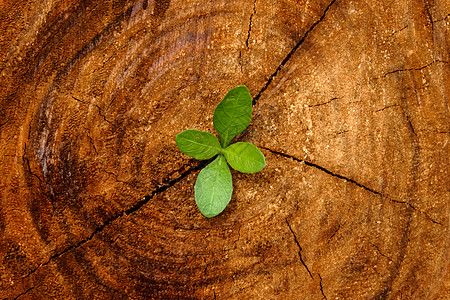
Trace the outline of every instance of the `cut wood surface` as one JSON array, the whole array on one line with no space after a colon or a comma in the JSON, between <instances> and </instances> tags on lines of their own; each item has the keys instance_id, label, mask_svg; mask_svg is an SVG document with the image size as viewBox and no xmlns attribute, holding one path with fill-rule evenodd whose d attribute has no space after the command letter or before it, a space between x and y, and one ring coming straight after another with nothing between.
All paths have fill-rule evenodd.
<instances>
[{"instance_id":1,"label":"cut wood surface","mask_svg":"<svg viewBox=\"0 0 450 300\"><path fill-rule=\"evenodd\" d=\"M449 180L450 2L445 0L316 1L154 0L107 1L8 0L0 2L0 299L449 299ZM234 140L254 143L265 153L267 166L260 173L244 174L232 170L234 191L230 204L220 216L208 219L201 215L195 204L193 187L199 171L206 163L187 157L176 147L175 134L189 128L213 132L212 113L227 91L238 85L247 85L254 99L253 114L249 128Z\"/></svg>"}]
</instances>

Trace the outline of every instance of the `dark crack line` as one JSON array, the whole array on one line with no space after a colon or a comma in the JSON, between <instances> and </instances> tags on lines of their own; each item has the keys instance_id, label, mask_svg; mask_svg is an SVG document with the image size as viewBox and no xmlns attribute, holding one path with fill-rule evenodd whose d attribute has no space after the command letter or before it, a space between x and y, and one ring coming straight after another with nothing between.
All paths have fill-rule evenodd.
<instances>
[{"instance_id":1,"label":"dark crack line","mask_svg":"<svg viewBox=\"0 0 450 300\"><path fill-rule=\"evenodd\" d=\"M340 131L334 132L331 134L329 135L336 137L339 135L344 134L350 132L350 130L344 129L346 130L342 130Z\"/></svg>"},{"instance_id":2,"label":"dark crack line","mask_svg":"<svg viewBox=\"0 0 450 300\"><path fill-rule=\"evenodd\" d=\"M272 153L286 158L293 159L294 161L301 162L308 166L315 168L328 174L351 183L372 193L388 200L394 203L403 204L407 205L413 210L423 214L432 222L442 226L443 224L433 219L425 212L417 208L408 202L396 200L389 197L377 191L363 185L354 180L333 172L328 170L323 167L308 161L302 160L290 155L267 148L262 146L258 146L258 148L266 150Z\"/></svg>"},{"instance_id":3,"label":"dark crack line","mask_svg":"<svg viewBox=\"0 0 450 300\"><path fill-rule=\"evenodd\" d=\"M393 32L392 34L387 37L386 37L385 41L386 40L397 34L401 32L407 28L408 28L408 25L405 25L405 26L398 30Z\"/></svg>"},{"instance_id":4,"label":"dark crack line","mask_svg":"<svg viewBox=\"0 0 450 300\"><path fill-rule=\"evenodd\" d=\"M246 42L246 47L249 48L249 41L251 33L252 27L252 23L253 17L256 13L256 0L254 0L253 9L253 11L250 16L249 21L249 25L247 38L245 44Z\"/></svg>"},{"instance_id":5,"label":"dark crack line","mask_svg":"<svg viewBox=\"0 0 450 300\"><path fill-rule=\"evenodd\" d=\"M330 9L332 5L336 2L336 0L332 0L330 4L326 7L323 13L319 19L314 23L312 25L306 32L299 41L291 50L287 55L282 61L280 65L276 68L275 72L271 75L263 87L259 92L253 99L253 105L255 105L258 100L268 87L279 72L290 59L292 56L302 44L306 39L308 36L321 21L323 21L327 13Z\"/></svg>"},{"instance_id":6,"label":"dark crack line","mask_svg":"<svg viewBox=\"0 0 450 300\"><path fill-rule=\"evenodd\" d=\"M320 103L312 105L306 106L309 108L321 106L328 104L336 100L341 99L337 97L333 97L335 98L331 98L329 101L322 103Z\"/></svg>"},{"instance_id":7,"label":"dark crack line","mask_svg":"<svg viewBox=\"0 0 450 300\"><path fill-rule=\"evenodd\" d=\"M168 182L155 190L149 195L145 196L143 200L140 201L125 211L125 214L129 215L135 212L150 201L155 195L162 193L182 180L195 171L199 170L207 165L210 161L211 160L202 160L194 167L183 172L182 172L180 176Z\"/></svg>"},{"instance_id":8,"label":"dark crack line","mask_svg":"<svg viewBox=\"0 0 450 300\"><path fill-rule=\"evenodd\" d=\"M405 114L406 119L409 125L411 131L416 137L417 135L410 119L408 115L409 114Z\"/></svg>"},{"instance_id":9,"label":"dark crack line","mask_svg":"<svg viewBox=\"0 0 450 300\"><path fill-rule=\"evenodd\" d=\"M341 224L339 224L338 227L328 239L327 242L331 242L330 241L338 232L341 228Z\"/></svg>"},{"instance_id":10,"label":"dark crack line","mask_svg":"<svg viewBox=\"0 0 450 300\"><path fill-rule=\"evenodd\" d=\"M99 115L105 120L103 121L105 121L111 125L113 124L105 117L105 116L102 112L102 111L99 105L95 104L93 104L98 110ZM77 101L86 105L91 105L91 103L89 103L80 99L77 98L72 95L72 98Z\"/></svg>"},{"instance_id":11,"label":"dark crack line","mask_svg":"<svg viewBox=\"0 0 450 300\"><path fill-rule=\"evenodd\" d=\"M22 157L22 159L24 167L25 172L27 172L32 176L36 178L39 182L39 188L43 195L49 199L53 209L54 211L55 209L54 199L51 192L49 194L48 187L49 185L45 178L46 177L42 178L37 174L32 171L29 158L27 156L27 145L25 142L24 149L24 153Z\"/></svg>"},{"instance_id":12,"label":"dark crack line","mask_svg":"<svg viewBox=\"0 0 450 300\"><path fill-rule=\"evenodd\" d=\"M207 274L208 264L205 257L204 256L203 261L205 265L204 272L203 270L203 274L206 278Z\"/></svg>"},{"instance_id":13,"label":"dark crack line","mask_svg":"<svg viewBox=\"0 0 450 300\"><path fill-rule=\"evenodd\" d=\"M388 259L388 260L393 262L393 259L392 259L388 256L382 253L377 245L370 242L368 243L371 244L376 250L380 255Z\"/></svg>"},{"instance_id":14,"label":"dark crack line","mask_svg":"<svg viewBox=\"0 0 450 300\"><path fill-rule=\"evenodd\" d=\"M269 149L265 147L258 147L261 148L271 152L274 154L287 158L289 158L299 162L303 162L306 165L320 170L330 175L338 178L352 183L366 190L379 196L385 197L381 193L371 189L357 182L356 181L341 175L328 170L323 167L308 161L302 160L287 154Z\"/></svg>"},{"instance_id":15,"label":"dark crack line","mask_svg":"<svg viewBox=\"0 0 450 300\"><path fill-rule=\"evenodd\" d=\"M431 5L428 3L425 4L425 9L428 19L429 22L431 26L431 30L433 31L434 29L434 27L432 15L430 11Z\"/></svg>"},{"instance_id":16,"label":"dark crack line","mask_svg":"<svg viewBox=\"0 0 450 300\"><path fill-rule=\"evenodd\" d=\"M72 95L72 98L77 101L86 105L90 104L88 103L87 103L84 101L75 97Z\"/></svg>"},{"instance_id":17,"label":"dark crack line","mask_svg":"<svg viewBox=\"0 0 450 300\"><path fill-rule=\"evenodd\" d=\"M108 58L102 62L102 66L95 69L92 73L95 73L99 70L104 68L106 64L106 63L110 61L113 56L114 58L114 54L112 55Z\"/></svg>"},{"instance_id":18,"label":"dark crack line","mask_svg":"<svg viewBox=\"0 0 450 300\"><path fill-rule=\"evenodd\" d=\"M34 273L40 268L49 264L52 260L57 259L66 253L74 249L78 248L88 242L92 240L94 236L100 233L110 224L121 217L125 215L129 215L137 211L150 201L153 197L157 195L162 193L176 184L188 176L192 173L204 167L210 160L204 160L199 163L195 166L188 170L184 172L178 177L172 180L167 182L167 183L151 192L151 194L144 197L144 199L138 202L131 207L123 211L119 212L107 219L106 219L104 223L98 227L86 238L75 244L68 247L62 251L53 255L45 262L40 264L26 275L21 278L24 278L28 277ZM181 167L184 168L185 166Z\"/></svg>"},{"instance_id":19,"label":"dark crack line","mask_svg":"<svg viewBox=\"0 0 450 300\"><path fill-rule=\"evenodd\" d=\"M239 51L238 63L239 63L241 73L243 73L242 58L242 51Z\"/></svg>"},{"instance_id":20,"label":"dark crack line","mask_svg":"<svg viewBox=\"0 0 450 300\"><path fill-rule=\"evenodd\" d=\"M389 75L402 72L413 71L419 71L428 67L436 63L448 63L447 61L439 60L435 60L421 67L401 69L395 70L388 72L381 76L374 79L386 78Z\"/></svg>"},{"instance_id":21,"label":"dark crack line","mask_svg":"<svg viewBox=\"0 0 450 300\"><path fill-rule=\"evenodd\" d=\"M26 295L27 293L34 289L34 286L21 293L14 298L15 300L21 297L22 296Z\"/></svg>"},{"instance_id":22,"label":"dark crack line","mask_svg":"<svg viewBox=\"0 0 450 300\"><path fill-rule=\"evenodd\" d=\"M292 229L290 225L290 224L286 218L285 220L291 233L293 234L295 242L299 250L298 253L299 258L301 262L309 274L312 279L314 280L313 276L303 259L301 254L302 248L299 243L297 239L296 235Z\"/></svg>"},{"instance_id":23,"label":"dark crack line","mask_svg":"<svg viewBox=\"0 0 450 300\"><path fill-rule=\"evenodd\" d=\"M377 110L374 112L379 112L383 111L387 109L396 107L400 108L405 118L409 128L412 133L416 136L417 136L417 134L415 130L411 120L407 111L405 108L398 104L393 104Z\"/></svg>"},{"instance_id":24,"label":"dark crack line","mask_svg":"<svg viewBox=\"0 0 450 300\"><path fill-rule=\"evenodd\" d=\"M27 171L28 173L38 179L38 181L42 184L46 185L46 182L42 179L36 174L31 170L30 162L29 158L25 157L25 154L22 158L26 165Z\"/></svg>"},{"instance_id":25,"label":"dark crack line","mask_svg":"<svg viewBox=\"0 0 450 300\"><path fill-rule=\"evenodd\" d=\"M390 105L380 109L374 111L377 112L384 111L384 110L394 107L400 107L400 108L402 107L398 104L392 104L394 105Z\"/></svg>"},{"instance_id":26,"label":"dark crack line","mask_svg":"<svg viewBox=\"0 0 450 300\"><path fill-rule=\"evenodd\" d=\"M97 107L99 115L105 120L103 121L105 121L111 125L113 124L106 118L104 114L102 114L102 110L101 109L97 104L94 105Z\"/></svg>"},{"instance_id":27,"label":"dark crack line","mask_svg":"<svg viewBox=\"0 0 450 300\"><path fill-rule=\"evenodd\" d=\"M323 297L322 299L328 300L327 299L327 298L324 292L322 282L323 280L320 274L318 272L319 279L320 279L319 283L321 292Z\"/></svg>"},{"instance_id":28,"label":"dark crack line","mask_svg":"<svg viewBox=\"0 0 450 300\"><path fill-rule=\"evenodd\" d=\"M436 23L444 21L450 17L450 14L447 14L446 16L440 19L436 20L433 21L432 19L432 22L433 24Z\"/></svg>"},{"instance_id":29,"label":"dark crack line","mask_svg":"<svg viewBox=\"0 0 450 300\"><path fill-rule=\"evenodd\" d=\"M94 150L94 151L98 157L98 152L96 148L92 138L88 132L87 136L89 139L89 141Z\"/></svg>"},{"instance_id":30,"label":"dark crack line","mask_svg":"<svg viewBox=\"0 0 450 300\"><path fill-rule=\"evenodd\" d=\"M114 101L116 100L117 96L114 96L113 98L108 105L106 109L106 113L108 111Z\"/></svg>"}]
</instances>

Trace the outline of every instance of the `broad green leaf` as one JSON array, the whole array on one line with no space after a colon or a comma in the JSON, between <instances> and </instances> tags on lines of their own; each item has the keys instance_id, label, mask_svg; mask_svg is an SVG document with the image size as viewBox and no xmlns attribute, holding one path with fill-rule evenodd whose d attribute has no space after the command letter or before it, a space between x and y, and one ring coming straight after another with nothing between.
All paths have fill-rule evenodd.
<instances>
[{"instance_id":1,"label":"broad green leaf","mask_svg":"<svg viewBox=\"0 0 450 300\"><path fill-rule=\"evenodd\" d=\"M184 131L180 133L176 136L176 142L178 147L182 152L191 157L202 160L211 158L217 154L221 152L222 149L216 136L210 133L202 131L189 129Z\"/></svg>"},{"instance_id":2,"label":"broad green leaf","mask_svg":"<svg viewBox=\"0 0 450 300\"><path fill-rule=\"evenodd\" d=\"M252 144L244 142L238 142L229 146L223 151L227 161L233 169L237 170L244 173L252 173L257 172L261 170L265 167L265 158L261 151L257 147Z\"/></svg>"},{"instance_id":3,"label":"broad green leaf","mask_svg":"<svg viewBox=\"0 0 450 300\"><path fill-rule=\"evenodd\" d=\"M208 218L213 217L221 213L228 204L231 198L233 189L232 184L232 178L230 170L223 155L219 155L216 159L200 171L194 187L196 203L202 214Z\"/></svg>"},{"instance_id":4,"label":"broad green leaf","mask_svg":"<svg viewBox=\"0 0 450 300\"><path fill-rule=\"evenodd\" d=\"M226 95L223 100L219 103L214 112L213 120L214 126L219 134L221 140L221 144L223 148L227 147L232 139L238 134L245 130L250 122L252 109L252 99L248 89L244 86L238 86L238 87L231 89Z\"/></svg>"}]
</instances>

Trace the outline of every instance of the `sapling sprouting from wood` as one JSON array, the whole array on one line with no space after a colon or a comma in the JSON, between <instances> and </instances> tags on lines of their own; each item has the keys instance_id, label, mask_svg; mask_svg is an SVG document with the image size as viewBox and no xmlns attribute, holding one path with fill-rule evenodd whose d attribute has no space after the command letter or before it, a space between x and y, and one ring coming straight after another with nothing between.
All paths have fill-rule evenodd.
<instances>
[{"instance_id":1,"label":"sapling sprouting from wood","mask_svg":"<svg viewBox=\"0 0 450 300\"><path fill-rule=\"evenodd\" d=\"M176 135L176 142L179 149L188 156L201 160L217 157L199 173L194 187L196 203L201 213L208 218L216 216L224 210L230 201L233 189L232 184L232 176L228 164L235 170L245 173L253 173L262 170L265 166L265 158L261 151L254 145L246 142L238 142L230 145L231 140L237 135L245 130L250 123L252 110L252 98L246 86L239 86L230 90L216 108L213 117L213 124L220 137L220 143L215 135L207 132L191 129L186 130Z\"/></svg>"}]
</instances>

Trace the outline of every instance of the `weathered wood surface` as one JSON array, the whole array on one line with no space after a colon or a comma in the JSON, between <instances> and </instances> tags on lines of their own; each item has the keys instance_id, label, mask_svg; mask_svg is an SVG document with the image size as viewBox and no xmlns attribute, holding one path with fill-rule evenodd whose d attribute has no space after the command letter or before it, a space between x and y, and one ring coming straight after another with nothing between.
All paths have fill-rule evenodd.
<instances>
[{"instance_id":1,"label":"weathered wood surface","mask_svg":"<svg viewBox=\"0 0 450 300\"><path fill-rule=\"evenodd\" d=\"M449 167L449 1L377 1L265 1L261 0L239 1L159 0L103 1L9 0L0 2L0 203L0 299L449 299L449 240L448 233ZM263 148L268 166L258 174L233 173L235 191L230 205L221 216L209 220L201 216L194 203L193 188L200 162L187 158L176 148L174 135L186 128L212 131L212 110L230 88L240 84L247 85L255 99L252 126L238 138Z\"/></svg>"}]
</instances>

